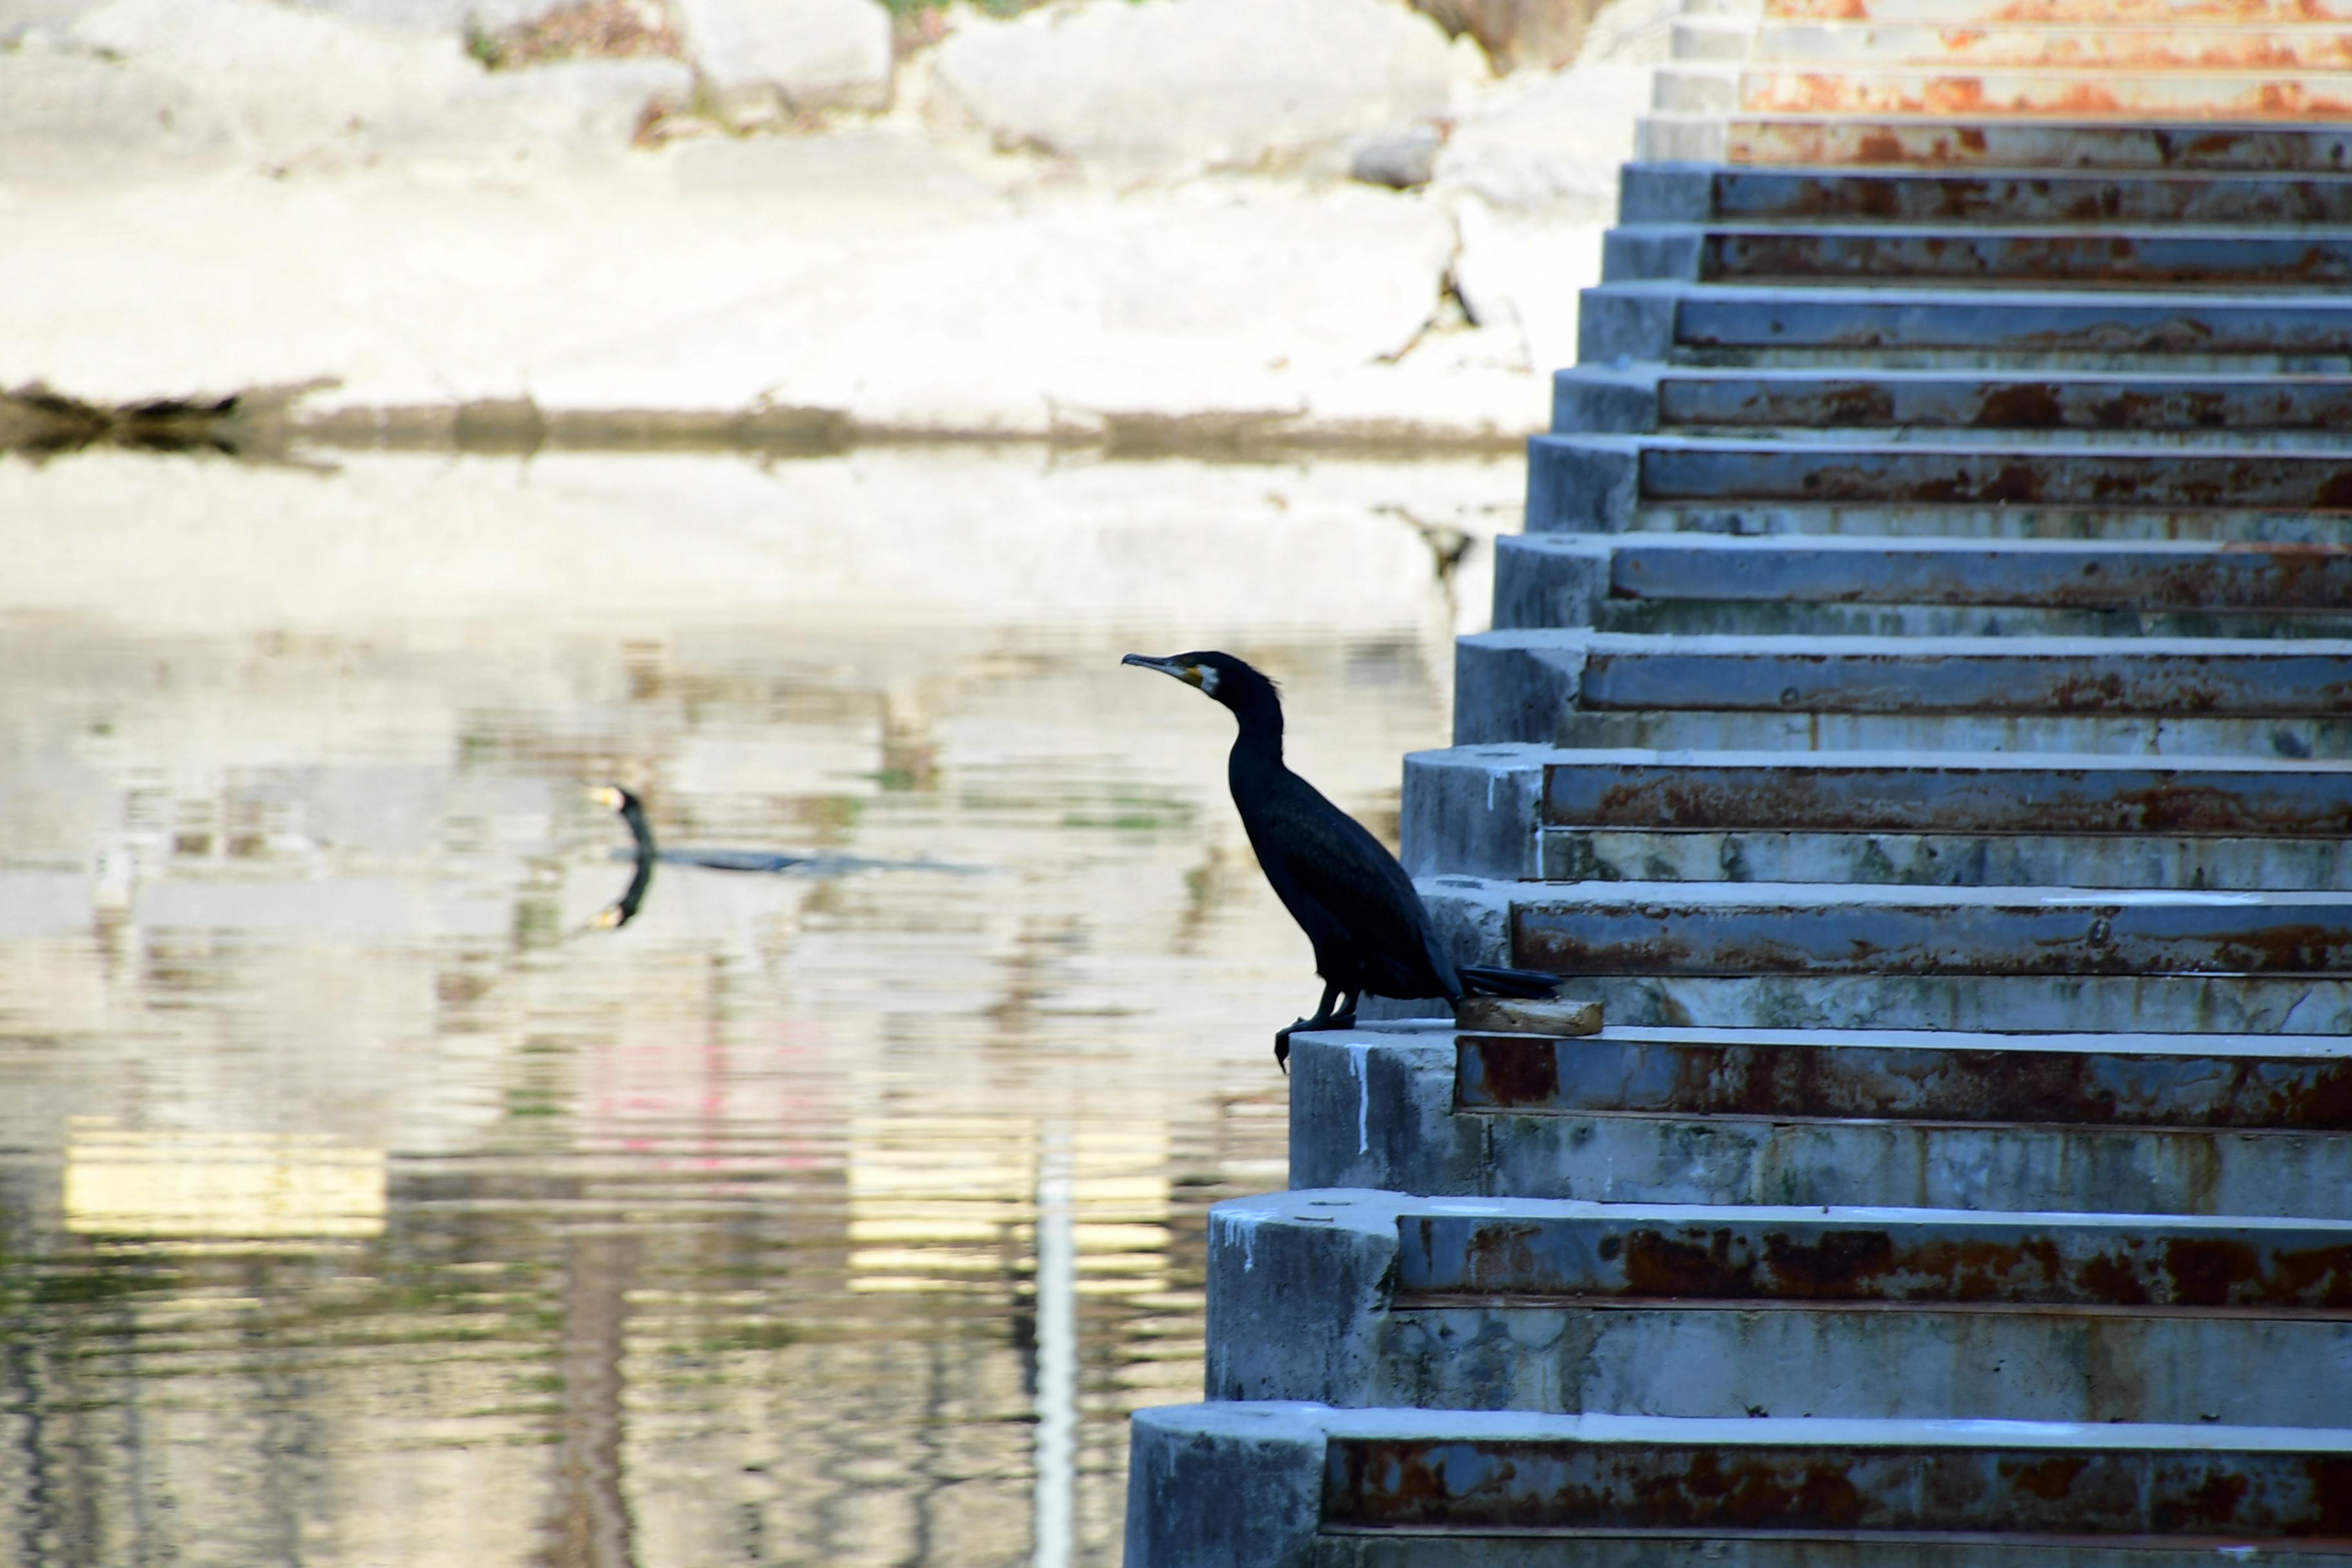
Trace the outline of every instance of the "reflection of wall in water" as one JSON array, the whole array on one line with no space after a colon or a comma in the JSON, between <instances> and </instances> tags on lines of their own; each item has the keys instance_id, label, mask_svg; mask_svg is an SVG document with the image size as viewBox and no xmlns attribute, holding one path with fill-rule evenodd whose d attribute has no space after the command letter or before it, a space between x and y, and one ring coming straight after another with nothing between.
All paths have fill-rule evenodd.
<instances>
[{"instance_id":1,"label":"reflection of wall in water","mask_svg":"<svg viewBox=\"0 0 2352 1568\"><path fill-rule=\"evenodd\" d=\"M1443 737L1446 616L1422 541L1383 505L1439 516L1465 491L1461 466L1076 465L867 456L765 476L739 465L358 458L333 477L109 458L0 470L0 619L12 641L0 678L0 1143L34 1156L0 1168L1 1314L0 1557L43 1562L42 1531L105 1561L519 1563L624 1543L640 1563L1014 1561L1049 1510L1035 1484L1055 1384L1036 1218L1067 1191L1075 1554L1115 1559L1125 1408L1198 1393L1200 1214L1210 1198L1281 1183L1279 1096L1262 1035L1313 1001L1303 946L1259 881L1223 795L1224 714L1116 667L1118 652L1220 643L1269 654L1290 682L1294 755L1334 796L1373 816L1396 789L1396 752ZM110 1118L127 1135L387 1150L382 1237L69 1234L62 1181L73 1116ZM814 883L667 872L626 933L577 934L622 881L617 828L576 792L613 776L647 786L679 840L956 859L986 874ZM952 1194L924 1184L948 1158L971 1162ZM276 1213L337 1209L292 1194Z\"/></svg>"}]
</instances>

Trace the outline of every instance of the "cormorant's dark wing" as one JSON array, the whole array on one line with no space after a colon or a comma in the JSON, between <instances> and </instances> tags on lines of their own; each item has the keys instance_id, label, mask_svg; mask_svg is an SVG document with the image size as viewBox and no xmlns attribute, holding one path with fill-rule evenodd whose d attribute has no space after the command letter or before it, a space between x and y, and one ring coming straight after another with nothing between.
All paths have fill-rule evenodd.
<instances>
[{"instance_id":1,"label":"cormorant's dark wing","mask_svg":"<svg viewBox=\"0 0 2352 1568\"><path fill-rule=\"evenodd\" d=\"M1378 994L1407 998L1444 994L1448 988L1433 966L1430 921L1411 879L1385 845L1286 768L1276 777L1253 778L1246 801L1237 788L1236 796L1253 847L1274 889L1313 942L1326 978L1350 988L1358 984Z\"/></svg>"},{"instance_id":2,"label":"cormorant's dark wing","mask_svg":"<svg viewBox=\"0 0 2352 1568\"><path fill-rule=\"evenodd\" d=\"M1464 965L1457 967L1457 976L1466 994L1497 996L1532 1000L1556 997L1563 977L1549 973L1507 967Z\"/></svg>"}]
</instances>

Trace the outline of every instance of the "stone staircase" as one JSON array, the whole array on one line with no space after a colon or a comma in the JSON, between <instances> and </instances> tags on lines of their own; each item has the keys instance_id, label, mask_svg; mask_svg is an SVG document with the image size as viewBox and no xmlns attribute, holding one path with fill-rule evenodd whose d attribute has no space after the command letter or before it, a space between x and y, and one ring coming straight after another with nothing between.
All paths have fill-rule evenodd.
<instances>
[{"instance_id":1,"label":"stone staircase","mask_svg":"<svg viewBox=\"0 0 2352 1568\"><path fill-rule=\"evenodd\" d=\"M1211 1219L1209 1402L1136 1418L1128 1549L1138 1568L1202 1564L2172 1565L2188 1560L2352 1564L2352 0L1769 0L1764 14L1703 0L1682 21L1552 422L1530 446L1528 532L1500 551L1494 631L1459 645L1456 747L1408 760L1405 858L1460 958L1550 968L1608 1012L1597 1037L1483 1034L1404 1018L1296 1041L1290 1193L1221 1205Z\"/></svg>"}]
</instances>

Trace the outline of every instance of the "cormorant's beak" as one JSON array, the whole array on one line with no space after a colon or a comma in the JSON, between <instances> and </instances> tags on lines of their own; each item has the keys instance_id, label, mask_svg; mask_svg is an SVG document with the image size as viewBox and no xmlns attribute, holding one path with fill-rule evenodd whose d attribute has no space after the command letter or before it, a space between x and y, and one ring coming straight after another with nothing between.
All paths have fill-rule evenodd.
<instances>
[{"instance_id":1,"label":"cormorant's beak","mask_svg":"<svg viewBox=\"0 0 2352 1568\"><path fill-rule=\"evenodd\" d=\"M590 787L584 792L588 798L596 804L609 810L620 810L623 805L622 796L617 789L610 785Z\"/></svg>"},{"instance_id":2,"label":"cormorant's beak","mask_svg":"<svg viewBox=\"0 0 2352 1568\"><path fill-rule=\"evenodd\" d=\"M1182 663L1174 659L1155 658L1133 653L1122 657L1121 665L1132 665L1156 670L1195 687L1202 686L1198 667Z\"/></svg>"}]
</instances>

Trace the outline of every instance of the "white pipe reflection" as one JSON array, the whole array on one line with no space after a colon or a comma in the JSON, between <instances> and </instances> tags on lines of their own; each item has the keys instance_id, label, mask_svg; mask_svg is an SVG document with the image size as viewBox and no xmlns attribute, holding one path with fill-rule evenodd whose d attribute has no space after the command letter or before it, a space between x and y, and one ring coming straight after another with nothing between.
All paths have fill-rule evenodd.
<instances>
[{"instance_id":1,"label":"white pipe reflection","mask_svg":"<svg viewBox=\"0 0 2352 1568\"><path fill-rule=\"evenodd\" d=\"M1077 1415L1076 1248L1073 1208L1073 1162L1068 1131L1052 1123L1040 1131L1035 1229L1036 1416L1034 1556L1034 1568L1066 1568L1071 1560L1075 1504L1075 1441Z\"/></svg>"}]
</instances>

